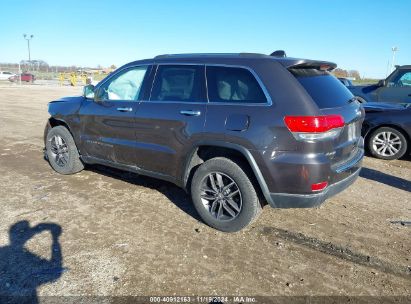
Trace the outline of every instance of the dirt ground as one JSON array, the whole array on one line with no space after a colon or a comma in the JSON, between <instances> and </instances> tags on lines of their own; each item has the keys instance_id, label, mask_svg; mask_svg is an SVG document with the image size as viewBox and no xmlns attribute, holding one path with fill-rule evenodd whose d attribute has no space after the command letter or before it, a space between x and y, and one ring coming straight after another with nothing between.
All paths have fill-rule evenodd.
<instances>
[{"instance_id":1,"label":"dirt ground","mask_svg":"<svg viewBox=\"0 0 411 304\"><path fill-rule=\"evenodd\" d=\"M342 193L330 199L321 208L294 210L277 210L266 206L261 216L250 228L235 234L221 233L206 226L199 219L184 191L166 182L102 167L90 167L77 175L63 176L55 173L43 158L43 129L48 116L46 103L60 96L80 94L81 88L42 86L0 86L0 266L0 280L9 290L15 284L15 293L46 295L243 295L251 296L356 295L378 296L411 295L411 227L395 221L411 221L411 160L383 161L366 157L361 176L354 185Z\"/></svg>"}]
</instances>

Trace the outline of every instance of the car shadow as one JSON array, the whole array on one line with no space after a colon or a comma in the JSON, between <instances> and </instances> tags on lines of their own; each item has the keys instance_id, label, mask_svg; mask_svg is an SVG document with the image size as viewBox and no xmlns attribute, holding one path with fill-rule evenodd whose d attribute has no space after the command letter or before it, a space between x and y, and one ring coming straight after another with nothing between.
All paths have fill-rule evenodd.
<instances>
[{"instance_id":1,"label":"car shadow","mask_svg":"<svg viewBox=\"0 0 411 304\"><path fill-rule=\"evenodd\" d=\"M63 260L61 248L59 240L62 230L61 226L54 223L42 223L31 227L28 221L22 220L12 225L9 229L9 244L0 248L0 303L38 303L37 288L42 285L48 283L53 282L59 279L64 270L62 267ZM43 258L29 251L25 245L31 238L45 231L49 231L52 237L51 252L50 259Z\"/></svg>"},{"instance_id":2,"label":"car shadow","mask_svg":"<svg viewBox=\"0 0 411 304\"><path fill-rule=\"evenodd\" d=\"M364 178L382 183L405 191L411 192L411 182L408 180L391 175L372 169L365 167L363 167L360 172L360 176Z\"/></svg>"},{"instance_id":3,"label":"car shadow","mask_svg":"<svg viewBox=\"0 0 411 304\"><path fill-rule=\"evenodd\" d=\"M184 190L169 182L145 176L140 175L136 173L121 170L101 165L87 165L86 168L87 170L113 178L118 179L123 181L134 185L146 187L160 192L164 195L175 205L181 210L198 221L203 222L198 214L193 205L190 197Z\"/></svg>"}]
</instances>

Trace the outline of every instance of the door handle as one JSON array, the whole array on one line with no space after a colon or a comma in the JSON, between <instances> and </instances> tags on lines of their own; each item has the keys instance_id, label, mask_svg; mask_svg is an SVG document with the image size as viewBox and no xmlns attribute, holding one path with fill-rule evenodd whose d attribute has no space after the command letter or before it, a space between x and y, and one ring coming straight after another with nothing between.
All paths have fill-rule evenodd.
<instances>
[{"instance_id":1,"label":"door handle","mask_svg":"<svg viewBox=\"0 0 411 304\"><path fill-rule=\"evenodd\" d=\"M408 94L409 97L411 97L411 94Z\"/></svg>"},{"instance_id":2,"label":"door handle","mask_svg":"<svg viewBox=\"0 0 411 304\"><path fill-rule=\"evenodd\" d=\"M116 109L118 110L116 111L125 112L131 112L133 109L130 107L120 107Z\"/></svg>"},{"instance_id":3,"label":"door handle","mask_svg":"<svg viewBox=\"0 0 411 304\"><path fill-rule=\"evenodd\" d=\"M182 110L181 109L180 114L188 116L197 116L201 115L201 112L200 111L188 110Z\"/></svg>"}]
</instances>

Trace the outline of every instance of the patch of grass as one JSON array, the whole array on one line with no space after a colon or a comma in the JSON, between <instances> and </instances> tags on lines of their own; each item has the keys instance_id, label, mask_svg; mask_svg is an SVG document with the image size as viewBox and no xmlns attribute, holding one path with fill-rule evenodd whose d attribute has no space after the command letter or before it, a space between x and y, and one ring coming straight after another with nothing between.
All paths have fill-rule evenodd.
<instances>
[{"instance_id":1,"label":"patch of grass","mask_svg":"<svg viewBox=\"0 0 411 304\"><path fill-rule=\"evenodd\" d=\"M362 79L358 79L351 82L355 85L361 85L374 84L378 83L379 79L373 79L366 78Z\"/></svg>"}]
</instances>

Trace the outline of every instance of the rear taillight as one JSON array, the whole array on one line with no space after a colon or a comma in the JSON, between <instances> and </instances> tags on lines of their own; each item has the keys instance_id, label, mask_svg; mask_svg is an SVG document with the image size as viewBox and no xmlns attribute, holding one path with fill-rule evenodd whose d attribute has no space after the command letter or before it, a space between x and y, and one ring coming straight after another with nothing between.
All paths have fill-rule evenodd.
<instances>
[{"instance_id":1,"label":"rear taillight","mask_svg":"<svg viewBox=\"0 0 411 304\"><path fill-rule=\"evenodd\" d=\"M292 133L297 140L312 141L330 139L337 138L341 131L344 126L344 118L340 115L326 115L324 116L285 116L284 121L288 128Z\"/></svg>"}]
</instances>

